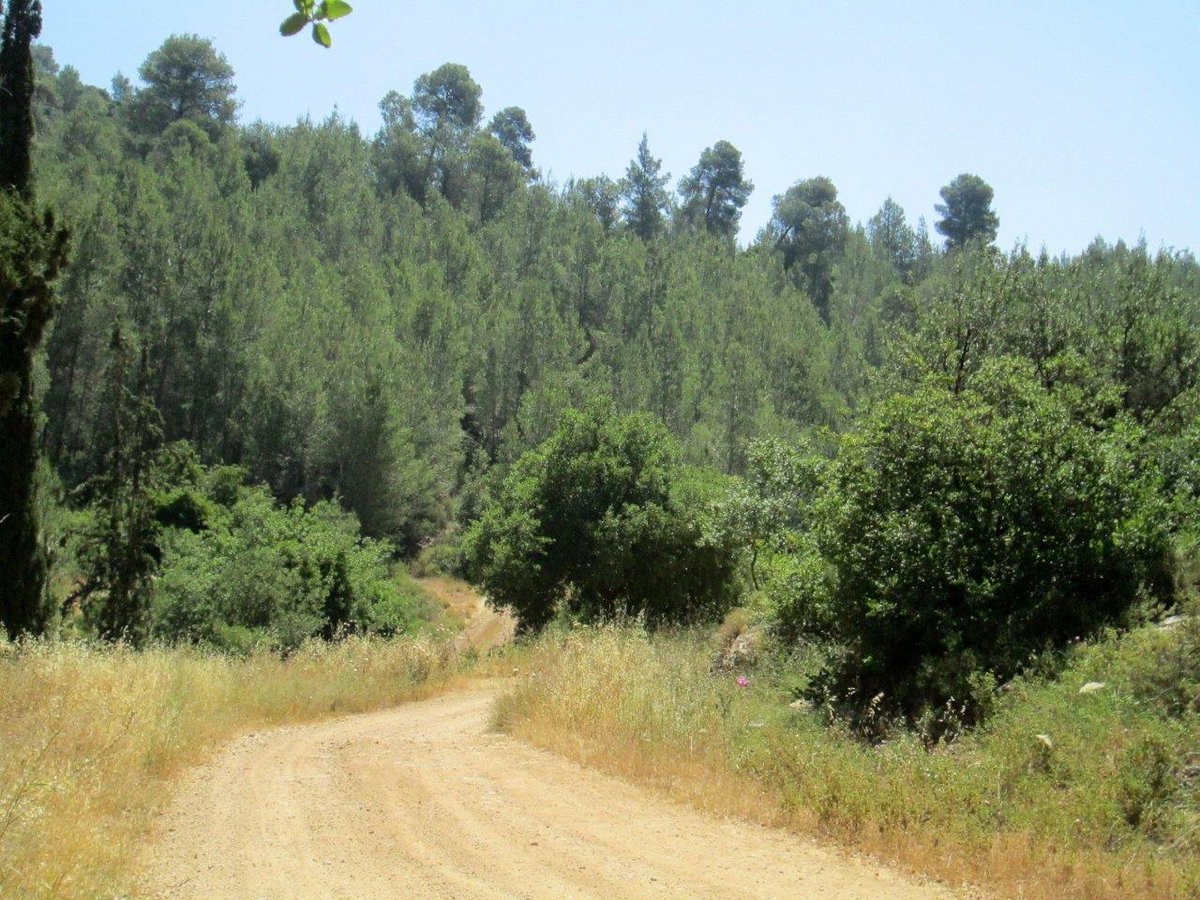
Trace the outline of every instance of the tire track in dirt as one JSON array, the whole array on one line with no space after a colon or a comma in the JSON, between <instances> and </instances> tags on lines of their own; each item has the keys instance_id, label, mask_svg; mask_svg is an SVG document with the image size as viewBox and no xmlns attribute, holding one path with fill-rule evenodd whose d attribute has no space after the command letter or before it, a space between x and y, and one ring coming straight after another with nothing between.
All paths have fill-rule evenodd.
<instances>
[{"instance_id":1,"label":"tire track in dirt","mask_svg":"<svg viewBox=\"0 0 1200 900\"><path fill-rule=\"evenodd\" d=\"M938 886L911 881L885 869L767 828L712 818L487 730L491 704L500 687L493 684L381 712L253 734L236 741L212 763L190 773L145 854L140 890L148 896L214 898L273 897L768 897L911 898L947 895Z\"/></svg>"}]
</instances>

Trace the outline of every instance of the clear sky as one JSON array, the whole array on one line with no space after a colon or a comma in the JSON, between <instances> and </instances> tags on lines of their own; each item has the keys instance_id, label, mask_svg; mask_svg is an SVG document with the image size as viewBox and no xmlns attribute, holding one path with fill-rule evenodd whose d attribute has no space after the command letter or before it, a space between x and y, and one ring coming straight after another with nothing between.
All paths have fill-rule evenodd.
<instances>
[{"instance_id":1,"label":"clear sky","mask_svg":"<svg viewBox=\"0 0 1200 900\"><path fill-rule=\"evenodd\" d=\"M143 59L173 32L208 36L236 69L242 119L288 124L305 115L322 119L336 107L370 135L379 127L378 102L390 88L408 94L415 78L447 61L465 64L482 87L488 114L511 104L524 107L537 133L534 162L557 183L574 176L622 175L644 130L674 184L695 164L703 148L725 138L740 149L756 190L743 214L742 238L748 240L771 215L771 199L797 180L823 174L833 179L852 220L866 222L888 195L933 227L939 188L963 171L980 175L994 187L1002 247L1023 239L1034 249L1078 253L1096 236L1200 251L1200 1L1165 2L832 2L657 0L594 2L352 0L356 12L333 26L334 47L326 52L304 36L283 40L275 29L292 8L289 0L243 0L217 4L185 0L106 5L95 0L45 0L44 40L89 83L107 86L117 70L134 78Z\"/></svg>"}]
</instances>

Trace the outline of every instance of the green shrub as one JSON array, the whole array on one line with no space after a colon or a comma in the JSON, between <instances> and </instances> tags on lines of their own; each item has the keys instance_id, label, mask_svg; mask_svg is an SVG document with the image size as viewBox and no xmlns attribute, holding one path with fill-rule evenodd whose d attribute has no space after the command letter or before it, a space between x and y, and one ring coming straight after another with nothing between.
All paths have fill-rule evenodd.
<instances>
[{"instance_id":1,"label":"green shrub","mask_svg":"<svg viewBox=\"0 0 1200 900\"><path fill-rule=\"evenodd\" d=\"M868 708L932 728L972 723L981 713L980 672L1004 681L1023 669L1032 655L1120 620L1140 597L1165 597L1170 591L1168 546L1153 478L1136 452L1138 431L1121 424L1102 434L1085 427L1020 364L1004 360L987 366L960 395L932 387L886 400L845 440L817 506L817 540L836 577L826 628L840 648L816 688L822 697L860 721Z\"/></svg>"},{"instance_id":2,"label":"green shrub","mask_svg":"<svg viewBox=\"0 0 1200 900\"><path fill-rule=\"evenodd\" d=\"M466 578L468 561L465 555L463 545L463 533L455 527L443 532L424 544L408 568L414 577L426 577L436 575L446 575L459 578Z\"/></svg>"},{"instance_id":3,"label":"green shrub","mask_svg":"<svg viewBox=\"0 0 1200 900\"><path fill-rule=\"evenodd\" d=\"M518 460L467 535L466 544L475 574L494 602L517 612L522 630L539 630L551 621L559 604L572 616L588 622L620 615L645 617L651 623L679 622L720 615L732 601L733 551L722 542L706 539L705 511L711 500L712 486L680 465L676 446L660 422L646 415L618 415L611 403L594 403L585 409L565 413L551 437Z\"/></svg>"},{"instance_id":4,"label":"green shrub","mask_svg":"<svg viewBox=\"0 0 1200 900\"><path fill-rule=\"evenodd\" d=\"M731 478L714 510L714 534L745 549L749 581L756 592L762 586L759 569L764 564L769 569L774 555L784 550L796 535L809 529L812 502L821 482L821 474L828 460L806 445L794 447L774 438L753 441L746 450L746 476Z\"/></svg>"},{"instance_id":5,"label":"green shrub","mask_svg":"<svg viewBox=\"0 0 1200 900\"><path fill-rule=\"evenodd\" d=\"M1170 521L1176 531L1175 546L1177 561L1177 579L1180 589L1186 593L1200 593L1200 420L1196 420L1178 435L1160 437L1157 443L1157 460L1163 472L1165 492L1171 498Z\"/></svg>"},{"instance_id":6,"label":"green shrub","mask_svg":"<svg viewBox=\"0 0 1200 900\"><path fill-rule=\"evenodd\" d=\"M782 553L772 557L766 569L762 593L766 616L776 636L785 644L793 644L802 638L825 639L829 633L830 610L829 605L833 586L831 568L822 557L811 533L795 536L788 553Z\"/></svg>"},{"instance_id":7,"label":"green shrub","mask_svg":"<svg viewBox=\"0 0 1200 900\"><path fill-rule=\"evenodd\" d=\"M242 488L231 506L209 503L206 528L196 531L185 528L165 528L161 536L162 562L155 586L152 613L152 634L163 639L205 643L237 651L264 642L288 654L310 637L333 638L348 632L394 634L409 631L420 616L420 600L401 591L390 576L388 545L361 538L357 519L330 503L319 503L307 510L300 502L281 508L264 488Z\"/></svg>"}]
</instances>

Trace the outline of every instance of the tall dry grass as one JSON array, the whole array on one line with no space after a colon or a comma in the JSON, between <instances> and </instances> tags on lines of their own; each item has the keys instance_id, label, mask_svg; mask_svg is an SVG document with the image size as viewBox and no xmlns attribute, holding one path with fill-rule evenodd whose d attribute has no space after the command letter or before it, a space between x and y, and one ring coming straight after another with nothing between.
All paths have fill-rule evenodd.
<instances>
[{"instance_id":1,"label":"tall dry grass","mask_svg":"<svg viewBox=\"0 0 1200 900\"><path fill-rule=\"evenodd\" d=\"M1156 714L1127 690L1121 678L1146 657L1146 641L1127 642L1084 654L1058 681L1015 685L988 727L931 753L914 737L898 734L882 747L870 747L823 725L814 711L792 708L778 672L751 672L746 687L739 687L736 674L710 675L711 644L702 635L688 634L651 638L635 627L603 627L544 637L530 647L523 665L530 673L497 707L496 724L510 734L609 772L645 783L701 808L821 836L953 884L979 884L1002 895L1026 897L1191 897L1200 895L1200 809L1193 789L1171 768L1158 796L1140 772L1147 754L1186 760L1200 733L1196 718L1173 719ZM1107 682L1103 690L1081 695L1078 687L1091 680ZM1132 825L1130 803L1143 803L1146 819Z\"/></svg>"},{"instance_id":2,"label":"tall dry grass","mask_svg":"<svg viewBox=\"0 0 1200 900\"><path fill-rule=\"evenodd\" d=\"M133 650L74 643L0 644L0 896L116 896L129 891L135 848L169 794L168 779L181 768L199 761L231 737L254 728L380 708L433 691L455 677L459 660L444 641L432 637L390 640L353 639L330 645L310 644L286 660L266 653L240 659L184 649Z\"/></svg>"}]
</instances>

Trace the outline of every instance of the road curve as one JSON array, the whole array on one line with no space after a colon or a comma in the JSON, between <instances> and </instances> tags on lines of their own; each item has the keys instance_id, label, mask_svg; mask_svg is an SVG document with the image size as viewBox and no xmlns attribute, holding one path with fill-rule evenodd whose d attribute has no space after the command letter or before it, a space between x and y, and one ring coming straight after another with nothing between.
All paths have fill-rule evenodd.
<instances>
[{"instance_id":1,"label":"road curve","mask_svg":"<svg viewBox=\"0 0 1200 900\"><path fill-rule=\"evenodd\" d=\"M579 897L927 897L942 894L937 886L909 881L889 871L766 828L709 817L487 730L489 707L497 689L493 686L319 724L266 731L238 739L211 764L189 773L144 855L140 892L148 896L212 898Z\"/></svg>"}]
</instances>

